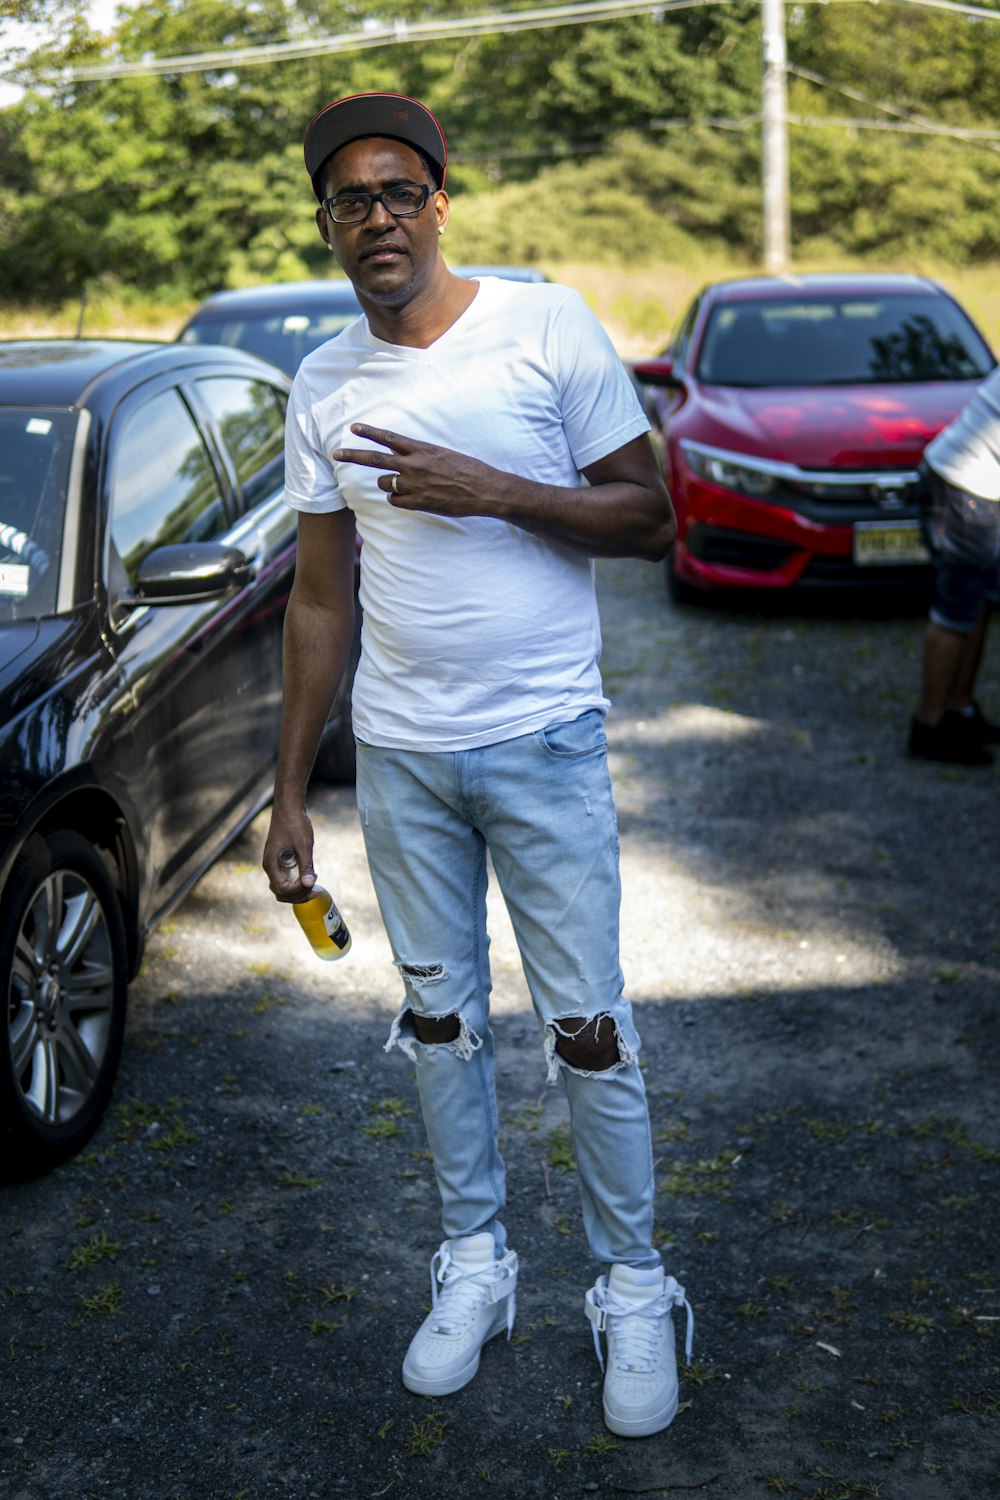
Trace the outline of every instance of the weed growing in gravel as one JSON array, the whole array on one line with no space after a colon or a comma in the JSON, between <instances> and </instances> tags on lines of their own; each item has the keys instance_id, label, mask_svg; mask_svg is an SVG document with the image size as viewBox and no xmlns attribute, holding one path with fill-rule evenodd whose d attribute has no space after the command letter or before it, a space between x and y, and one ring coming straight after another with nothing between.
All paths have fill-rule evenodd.
<instances>
[{"instance_id":1,"label":"weed growing in gravel","mask_svg":"<svg viewBox=\"0 0 1000 1500\"><path fill-rule=\"evenodd\" d=\"M404 1134L404 1128L395 1119L379 1119L361 1127L362 1133L376 1140L387 1140Z\"/></svg>"},{"instance_id":2,"label":"weed growing in gravel","mask_svg":"<svg viewBox=\"0 0 1000 1500\"><path fill-rule=\"evenodd\" d=\"M317 1335L339 1331L343 1327L343 1323L335 1323L320 1317L315 1317L304 1325L309 1333Z\"/></svg>"},{"instance_id":3,"label":"weed growing in gravel","mask_svg":"<svg viewBox=\"0 0 1000 1500\"><path fill-rule=\"evenodd\" d=\"M702 1388L725 1381L725 1374L717 1368L696 1363L683 1366L680 1372L680 1380Z\"/></svg>"},{"instance_id":4,"label":"weed growing in gravel","mask_svg":"<svg viewBox=\"0 0 1000 1500\"><path fill-rule=\"evenodd\" d=\"M566 1172L574 1172L576 1168L575 1157L568 1127L564 1123L548 1134L546 1142L548 1164L554 1169Z\"/></svg>"},{"instance_id":5,"label":"weed growing in gravel","mask_svg":"<svg viewBox=\"0 0 1000 1500\"><path fill-rule=\"evenodd\" d=\"M363 1133L377 1140L390 1139L404 1133L404 1127L399 1123L400 1117L412 1115L413 1111L403 1100L397 1097L388 1097L371 1104L371 1112L387 1117L377 1119L362 1128Z\"/></svg>"},{"instance_id":6,"label":"weed growing in gravel","mask_svg":"<svg viewBox=\"0 0 1000 1500\"><path fill-rule=\"evenodd\" d=\"M390 1096L375 1102L371 1107L372 1112L378 1112L393 1116L412 1115L413 1111L404 1100L394 1096Z\"/></svg>"},{"instance_id":7,"label":"weed growing in gravel","mask_svg":"<svg viewBox=\"0 0 1000 1500\"><path fill-rule=\"evenodd\" d=\"M671 1172L661 1185L659 1191L674 1196L704 1196L727 1202L732 1201L730 1169L740 1153L732 1150L723 1150L716 1157L689 1163L673 1162Z\"/></svg>"},{"instance_id":8,"label":"weed growing in gravel","mask_svg":"<svg viewBox=\"0 0 1000 1500\"><path fill-rule=\"evenodd\" d=\"M431 1412L421 1420L411 1422L407 1446L408 1457L428 1457L443 1442L446 1430L451 1421L440 1412Z\"/></svg>"},{"instance_id":9,"label":"weed growing in gravel","mask_svg":"<svg viewBox=\"0 0 1000 1500\"><path fill-rule=\"evenodd\" d=\"M265 991L256 1002L252 1005L251 1010L254 1015L264 1015L276 1008L286 1007L291 1003L286 996Z\"/></svg>"},{"instance_id":10,"label":"weed growing in gravel","mask_svg":"<svg viewBox=\"0 0 1000 1500\"><path fill-rule=\"evenodd\" d=\"M322 1178L303 1174L286 1174L281 1180L281 1187L289 1189L297 1189L312 1190L322 1186Z\"/></svg>"},{"instance_id":11,"label":"weed growing in gravel","mask_svg":"<svg viewBox=\"0 0 1000 1500\"><path fill-rule=\"evenodd\" d=\"M543 1110L543 1105L523 1106L518 1112L507 1117L505 1122L513 1129L533 1132L537 1130Z\"/></svg>"},{"instance_id":12,"label":"weed growing in gravel","mask_svg":"<svg viewBox=\"0 0 1000 1500\"><path fill-rule=\"evenodd\" d=\"M911 1309L892 1312L888 1315L888 1321L895 1326L905 1331L923 1336L931 1332L935 1325L935 1319L929 1315L917 1312Z\"/></svg>"},{"instance_id":13,"label":"weed growing in gravel","mask_svg":"<svg viewBox=\"0 0 1000 1500\"><path fill-rule=\"evenodd\" d=\"M140 1134L147 1138L149 1149L161 1155L165 1166L170 1164L177 1149L183 1144L196 1139L196 1134L188 1128L181 1115L181 1108L185 1101L175 1098L162 1102L141 1101L134 1098L118 1106L112 1128L117 1139L122 1142L131 1142Z\"/></svg>"},{"instance_id":14,"label":"weed growing in gravel","mask_svg":"<svg viewBox=\"0 0 1000 1500\"><path fill-rule=\"evenodd\" d=\"M606 1454L617 1449L619 1445L615 1439L606 1434L599 1434L591 1438L585 1446L585 1451L590 1454L597 1455Z\"/></svg>"},{"instance_id":15,"label":"weed growing in gravel","mask_svg":"<svg viewBox=\"0 0 1000 1500\"><path fill-rule=\"evenodd\" d=\"M323 1301L327 1305L340 1301L352 1302L358 1294L357 1288L341 1287L334 1282L327 1286L316 1288Z\"/></svg>"},{"instance_id":16,"label":"weed growing in gravel","mask_svg":"<svg viewBox=\"0 0 1000 1500\"><path fill-rule=\"evenodd\" d=\"M73 1270L87 1269L96 1265L107 1259L115 1259L124 1249L120 1243L109 1241L106 1230L102 1229L81 1245L74 1247L71 1251L68 1263L68 1269Z\"/></svg>"},{"instance_id":17,"label":"weed growing in gravel","mask_svg":"<svg viewBox=\"0 0 1000 1500\"><path fill-rule=\"evenodd\" d=\"M122 1287L116 1283L108 1283L99 1287L89 1296L78 1294L77 1303L88 1318L96 1317L118 1315L121 1311L120 1305L122 1293Z\"/></svg>"}]
</instances>

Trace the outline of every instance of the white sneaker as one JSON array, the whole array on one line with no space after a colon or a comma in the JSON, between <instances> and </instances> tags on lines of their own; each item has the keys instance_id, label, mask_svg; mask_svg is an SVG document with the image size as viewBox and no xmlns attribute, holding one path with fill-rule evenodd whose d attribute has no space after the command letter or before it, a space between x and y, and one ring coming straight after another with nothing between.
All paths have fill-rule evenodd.
<instances>
[{"instance_id":1,"label":"white sneaker","mask_svg":"<svg viewBox=\"0 0 1000 1500\"><path fill-rule=\"evenodd\" d=\"M444 1241L431 1261L432 1308L411 1342L403 1364L403 1383L409 1390L421 1395L438 1396L454 1393L468 1383L478 1370L482 1345L506 1327L509 1342L514 1321L518 1260L515 1252L509 1250L500 1261L495 1258L493 1235L488 1232Z\"/></svg>"},{"instance_id":2,"label":"white sneaker","mask_svg":"<svg viewBox=\"0 0 1000 1500\"><path fill-rule=\"evenodd\" d=\"M593 1326L594 1344L603 1370L599 1332L606 1334L607 1360L603 1397L604 1420L611 1431L622 1437L645 1437L666 1428L677 1413L679 1392L671 1312L674 1305L687 1308L686 1359L690 1363L694 1318L682 1287L671 1277L665 1277L662 1267L652 1270L637 1270L621 1264L612 1264L608 1278L601 1276L585 1297L585 1310Z\"/></svg>"}]
</instances>

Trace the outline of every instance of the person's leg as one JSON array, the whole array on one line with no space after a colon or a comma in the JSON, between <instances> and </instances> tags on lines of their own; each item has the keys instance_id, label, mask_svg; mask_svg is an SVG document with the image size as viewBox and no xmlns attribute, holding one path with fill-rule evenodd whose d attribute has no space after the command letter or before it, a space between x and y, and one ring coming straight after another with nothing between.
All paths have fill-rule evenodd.
<instances>
[{"instance_id":1,"label":"person's leg","mask_svg":"<svg viewBox=\"0 0 1000 1500\"><path fill-rule=\"evenodd\" d=\"M932 618L927 625L923 647L921 691L916 717L921 724L936 727L950 708L959 706L955 701L959 694L960 684L969 681L969 669L972 658L978 666L978 655L975 644L980 632L978 626L968 633L944 626ZM975 669L970 675L974 681Z\"/></svg>"},{"instance_id":2,"label":"person's leg","mask_svg":"<svg viewBox=\"0 0 1000 1500\"><path fill-rule=\"evenodd\" d=\"M624 989L618 956L619 883L617 831L601 716L593 713L495 748L484 756L480 826L484 829L517 938L528 983L543 1029L551 1077L560 1077L568 1097L586 1233L595 1257L610 1268L586 1294L585 1308L601 1358L600 1332L605 1334L607 1355L603 1394L604 1421L618 1435L636 1437L658 1432L669 1424L678 1408L678 1382L671 1310L687 1304L683 1288L666 1275L652 1242L654 1181L648 1112L638 1057L639 1042ZM693 1324L688 1307L688 1358Z\"/></svg>"},{"instance_id":3,"label":"person's leg","mask_svg":"<svg viewBox=\"0 0 1000 1500\"><path fill-rule=\"evenodd\" d=\"M398 1045L415 1064L418 1093L441 1198L444 1234L450 1239L490 1232L501 1254L505 1239L501 1218L505 1192L504 1167L498 1148L492 1033L488 1019L490 977L485 919L486 865L484 840L451 803L453 756L392 751L359 745L357 783L359 814L373 882L392 951L404 985L405 1000L390 1033L387 1050Z\"/></svg>"},{"instance_id":4,"label":"person's leg","mask_svg":"<svg viewBox=\"0 0 1000 1500\"><path fill-rule=\"evenodd\" d=\"M601 716L596 711L544 731L477 751L477 822L485 834L517 940L529 989L543 1029L550 1081L560 1078L568 1096L586 1232L593 1254L602 1263L620 1262L640 1269L660 1267L660 1257L652 1246L653 1176L648 1112L638 1059L639 1043L620 971L618 937L620 895L617 831Z\"/></svg>"},{"instance_id":5,"label":"person's leg","mask_svg":"<svg viewBox=\"0 0 1000 1500\"><path fill-rule=\"evenodd\" d=\"M358 805L370 867L381 912L405 989L404 1004L392 1027L386 1050L398 1045L415 1063L418 1092L441 1199L445 1239L431 1261L432 1309L409 1342L402 1368L403 1383L414 1393L436 1398L461 1390L477 1373L483 1344L506 1329L509 1340L514 1321L518 1258L506 1245L500 1215L504 1205L504 1170L498 1147L492 1035L488 1020L490 983L485 915L486 866L484 841L463 815L455 790L456 757L391 751L358 746Z\"/></svg>"},{"instance_id":6,"label":"person's leg","mask_svg":"<svg viewBox=\"0 0 1000 1500\"><path fill-rule=\"evenodd\" d=\"M991 765L992 757L962 713L970 702L981 658L988 616L987 601L996 580L998 548L1000 544L1000 505L981 500L931 475L931 498L925 513L926 532L936 551L931 608L924 641L919 705L911 725L907 752L916 757L973 765Z\"/></svg>"},{"instance_id":7,"label":"person's leg","mask_svg":"<svg viewBox=\"0 0 1000 1500\"><path fill-rule=\"evenodd\" d=\"M991 610L984 601L977 624L965 639L965 648L962 653L946 706L946 711L963 713L972 706L976 681L983 656Z\"/></svg>"}]
</instances>

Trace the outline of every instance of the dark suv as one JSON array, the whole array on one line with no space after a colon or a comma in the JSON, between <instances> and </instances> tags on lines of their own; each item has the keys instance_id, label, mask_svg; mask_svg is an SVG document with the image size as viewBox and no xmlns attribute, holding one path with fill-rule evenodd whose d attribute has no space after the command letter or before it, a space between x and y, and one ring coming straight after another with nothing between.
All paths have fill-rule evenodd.
<instances>
[{"instance_id":1,"label":"dark suv","mask_svg":"<svg viewBox=\"0 0 1000 1500\"><path fill-rule=\"evenodd\" d=\"M74 1152L94 1129L109 1096L122 1044L127 983L139 966L146 936L271 797L280 716L282 620L294 570L295 520L283 501L283 424L288 381L277 369L249 355L224 348L82 341L0 343L0 961L0 1161L10 1176L52 1163ZM349 702L343 689L319 766L350 775Z\"/></svg>"}]
</instances>

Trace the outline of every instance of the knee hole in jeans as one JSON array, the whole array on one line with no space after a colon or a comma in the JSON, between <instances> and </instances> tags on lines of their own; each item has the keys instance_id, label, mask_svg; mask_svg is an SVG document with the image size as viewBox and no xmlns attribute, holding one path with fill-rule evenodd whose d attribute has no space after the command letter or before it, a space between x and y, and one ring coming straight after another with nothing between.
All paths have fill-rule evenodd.
<instances>
[{"instance_id":1,"label":"knee hole in jeans","mask_svg":"<svg viewBox=\"0 0 1000 1500\"><path fill-rule=\"evenodd\" d=\"M616 1026L611 1015L602 1014L591 1018L562 1018L551 1027L556 1036L555 1047L560 1056L573 1068L588 1072L600 1072L615 1068L621 1060Z\"/></svg>"},{"instance_id":2,"label":"knee hole in jeans","mask_svg":"<svg viewBox=\"0 0 1000 1500\"><path fill-rule=\"evenodd\" d=\"M409 1015L418 1040L424 1044L442 1044L456 1041L460 1034L460 1020L457 1014L436 1018L419 1015L411 1010Z\"/></svg>"}]
</instances>

